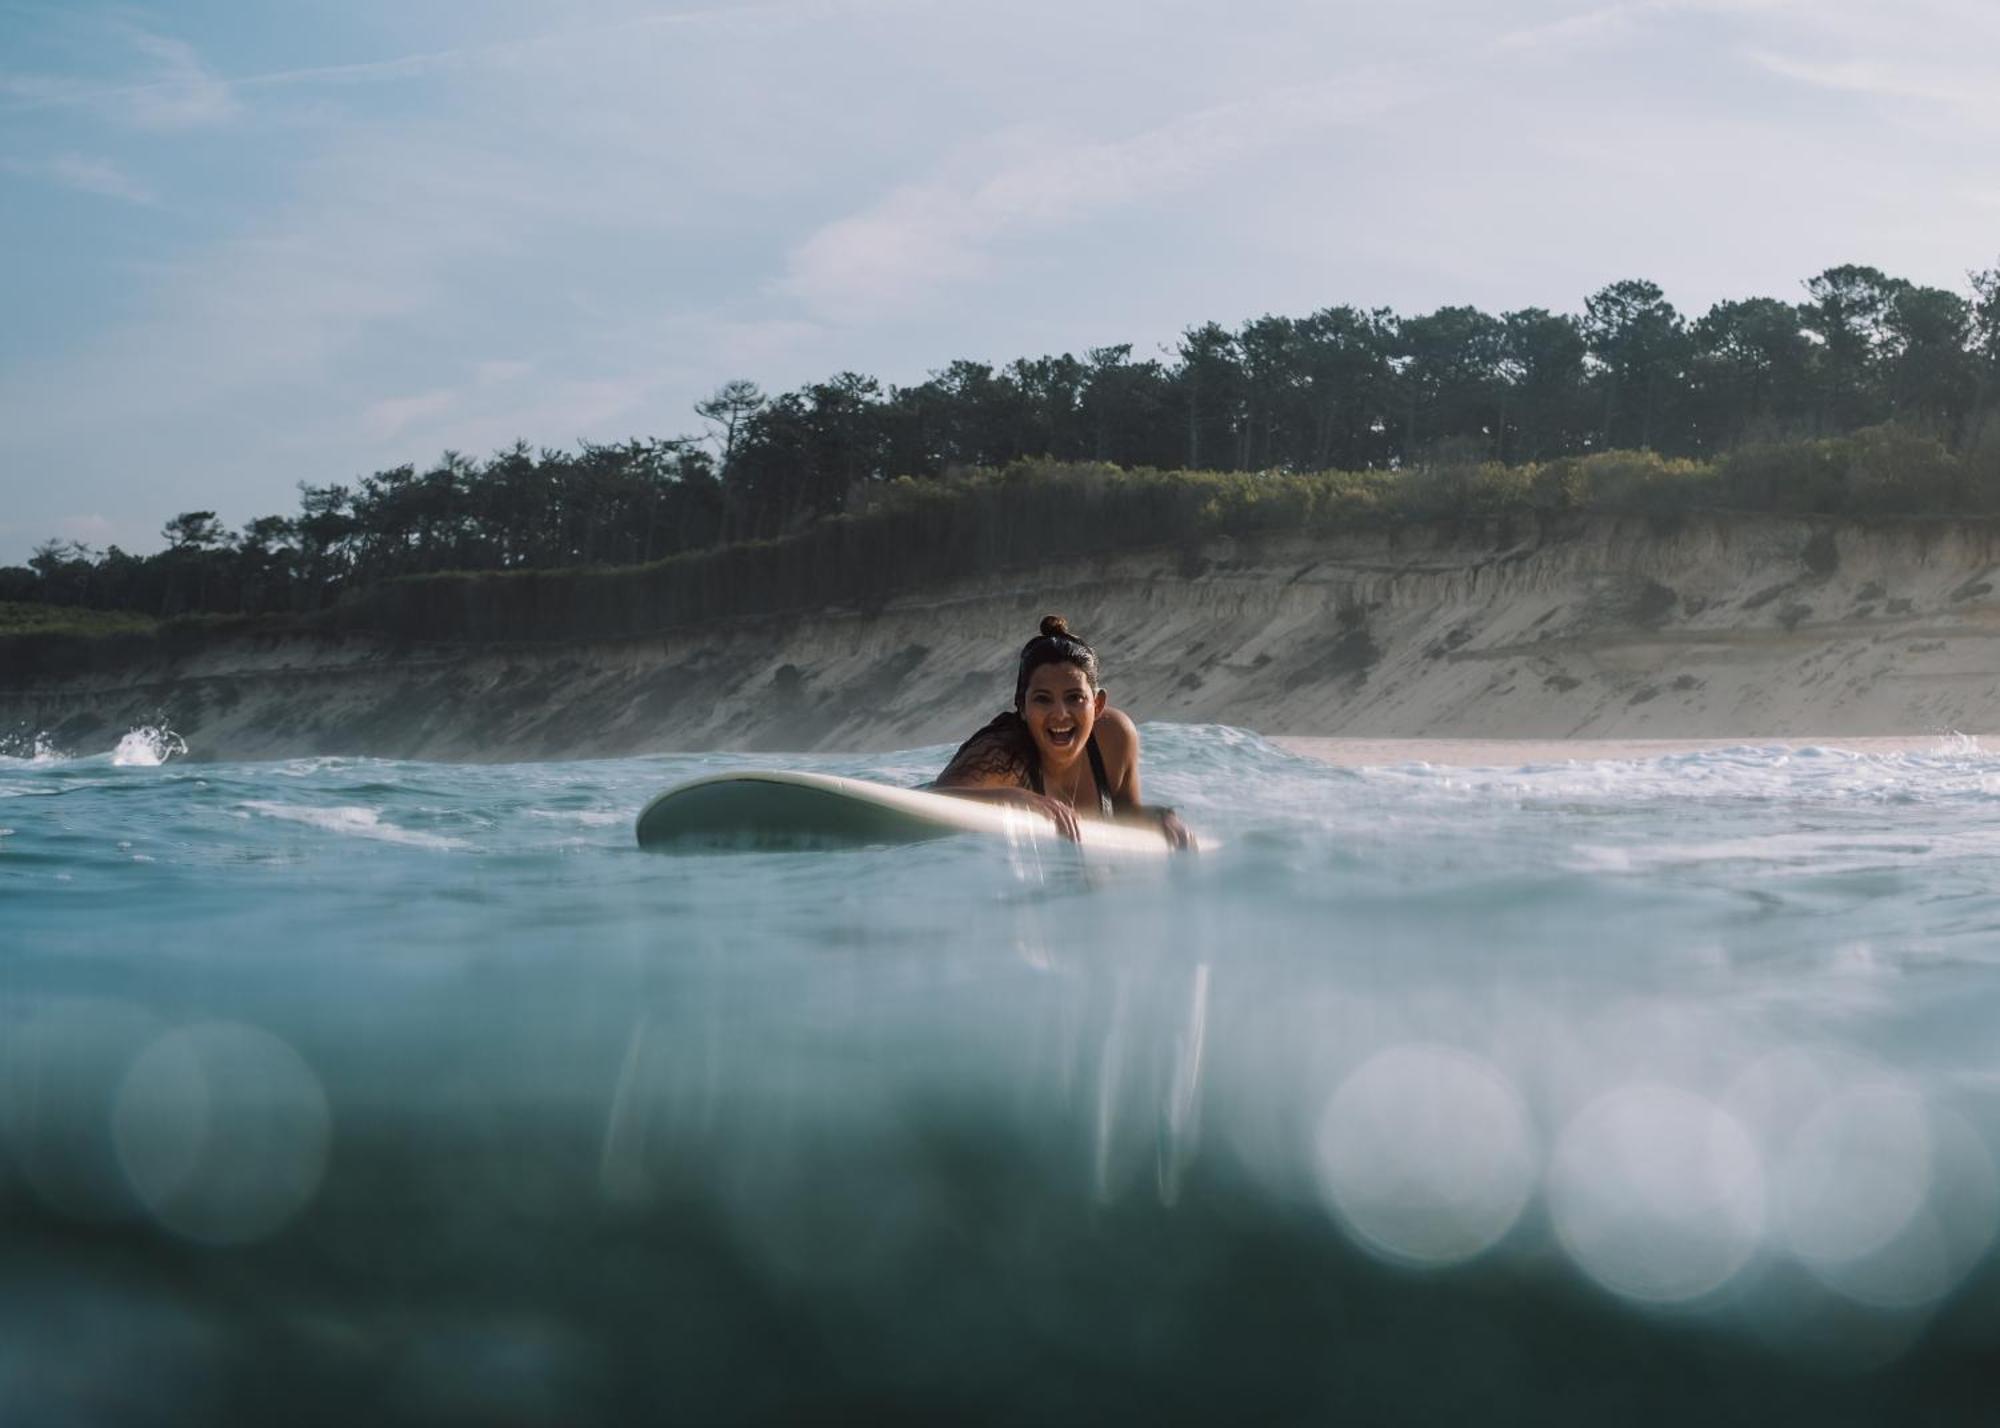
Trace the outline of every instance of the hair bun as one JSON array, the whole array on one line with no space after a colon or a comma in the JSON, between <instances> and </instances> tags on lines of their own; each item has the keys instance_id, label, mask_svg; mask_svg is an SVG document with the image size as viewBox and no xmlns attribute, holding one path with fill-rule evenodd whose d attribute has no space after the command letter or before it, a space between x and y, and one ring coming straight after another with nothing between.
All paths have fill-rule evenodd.
<instances>
[{"instance_id":1,"label":"hair bun","mask_svg":"<svg viewBox=\"0 0 2000 1428\"><path fill-rule=\"evenodd\" d=\"M1040 633L1042 637L1071 637L1066 618L1058 614L1051 614L1043 617L1040 623Z\"/></svg>"}]
</instances>

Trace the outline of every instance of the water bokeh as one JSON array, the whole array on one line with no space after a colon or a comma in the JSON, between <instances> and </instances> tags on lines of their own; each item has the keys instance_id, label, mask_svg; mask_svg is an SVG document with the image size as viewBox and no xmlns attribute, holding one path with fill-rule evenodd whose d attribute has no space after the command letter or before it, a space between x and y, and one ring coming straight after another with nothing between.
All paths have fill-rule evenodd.
<instances>
[{"instance_id":1,"label":"water bokeh","mask_svg":"<svg viewBox=\"0 0 2000 1428\"><path fill-rule=\"evenodd\" d=\"M1194 860L1094 863L1053 842L669 857L636 849L632 819L654 792L720 766L792 767L916 784L949 749L862 756L676 756L494 767L331 758L260 764L203 763L167 730L133 731L113 750L0 758L0 1400L9 1421L177 1422L227 1416L504 1422L1358 1418L1401 1421L1670 1422L1757 1405L1824 1424L1974 1414L2000 1315L1999 1051L2000 760L1966 739L1895 755L1754 746L1630 761L1336 769L1229 727L1146 726L1148 795L1175 804L1211 846Z\"/></svg>"}]
</instances>

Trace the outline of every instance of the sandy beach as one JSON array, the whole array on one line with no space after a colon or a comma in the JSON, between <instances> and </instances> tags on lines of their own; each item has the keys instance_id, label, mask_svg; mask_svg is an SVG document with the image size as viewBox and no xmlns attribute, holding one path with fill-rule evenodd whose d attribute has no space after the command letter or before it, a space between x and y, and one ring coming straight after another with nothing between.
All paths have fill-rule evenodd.
<instances>
[{"instance_id":1,"label":"sandy beach","mask_svg":"<svg viewBox=\"0 0 2000 1428\"><path fill-rule=\"evenodd\" d=\"M1713 739L1452 739L1430 738L1384 739L1275 736L1270 741L1291 752L1342 767L1377 767L1418 764L1464 767L1514 767L1532 764L1641 760L1677 754L1739 747L1836 750L1855 754L1974 753L1984 750L1980 736L1951 733L1898 736L1850 736Z\"/></svg>"}]
</instances>

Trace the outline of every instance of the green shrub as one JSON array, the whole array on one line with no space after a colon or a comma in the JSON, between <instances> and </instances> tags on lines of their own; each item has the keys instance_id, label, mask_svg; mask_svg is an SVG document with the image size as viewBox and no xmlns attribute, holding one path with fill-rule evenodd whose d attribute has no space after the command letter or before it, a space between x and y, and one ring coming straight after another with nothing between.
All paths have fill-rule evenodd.
<instances>
[{"instance_id":1,"label":"green shrub","mask_svg":"<svg viewBox=\"0 0 2000 1428\"><path fill-rule=\"evenodd\" d=\"M1722 503L1751 510L1832 513L1840 511L1846 499L1846 453L1839 441L1825 439L1797 442L1751 444L1726 454L1717 461L1717 492Z\"/></svg>"},{"instance_id":2,"label":"green shrub","mask_svg":"<svg viewBox=\"0 0 2000 1428\"><path fill-rule=\"evenodd\" d=\"M1975 423L1960 458L1963 489L1968 509L1981 512L2000 511L2000 412L1989 412Z\"/></svg>"},{"instance_id":3,"label":"green shrub","mask_svg":"<svg viewBox=\"0 0 2000 1428\"><path fill-rule=\"evenodd\" d=\"M19 602L0 602L0 635L35 633L61 636L92 637L152 630L159 623L154 618L132 612L100 610L74 606Z\"/></svg>"},{"instance_id":4,"label":"green shrub","mask_svg":"<svg viewBox=\"0 0 2000 1428\"><path fill-rule=\"evenodd\" d=\"M1845 510L1860 513L1952 512L1967 509L1968 493L1961 462L1938 439L1893 426L1868 428L1839 439L1846 467Z\"/></svg>"},{"instance_id":5,"label":"green shrub","mask_svg":"<svg viewBox=\"0 0 2000 1428\"><path fill-rule=\"evenodd\" d=\"M1576 481L1581 494L1580 504L1592 509L1655 515L1688 510L1714 502L1717 483L1713 467L1682 458L1664 458L1650 451L1594 453L1576 460Z\"/></svg>"}]
</instances>

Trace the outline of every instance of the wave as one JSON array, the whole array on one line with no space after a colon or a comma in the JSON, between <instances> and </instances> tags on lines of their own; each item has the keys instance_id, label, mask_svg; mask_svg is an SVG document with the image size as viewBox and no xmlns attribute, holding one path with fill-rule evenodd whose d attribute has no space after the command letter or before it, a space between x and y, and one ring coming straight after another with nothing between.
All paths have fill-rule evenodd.
<instances>
[{"instance_id":1,"label":"wave","mask_svg":"<svg viewBox=\"0 0 2000 1428\"><path fill-rule=\"evenodd\" d=\"M447 850L462 850L468 846L463 840L401 827L383 822L379 810L357 806L310 807L253 799L241 805L243 809L264 817L307 825L327 832L410 846Z\"/></svg>"}]
</instances>

